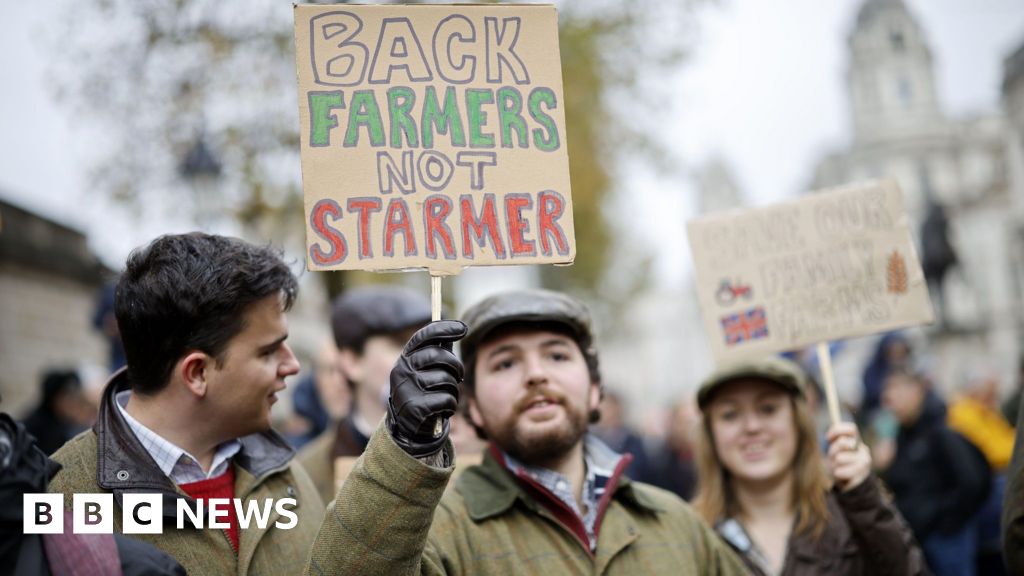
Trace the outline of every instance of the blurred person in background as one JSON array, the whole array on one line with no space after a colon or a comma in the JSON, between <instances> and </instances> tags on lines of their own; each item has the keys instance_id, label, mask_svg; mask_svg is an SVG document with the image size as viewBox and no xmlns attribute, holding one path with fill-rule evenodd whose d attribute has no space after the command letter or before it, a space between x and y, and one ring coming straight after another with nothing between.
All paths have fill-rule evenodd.
<instances>
[{"instance_id":1,"label":"blurred person in background","mask_svg":"<svg viewBox=\"0 0 1024 576\"><path fill-rule=\"evenodd\" d=\"M891 372L899 370L909 370L915 361L913 350L908 339L901 332L890 332L879 339L874 352L863 373L863 394L860 408L857 414L857 421L865 431L876 471L881 472L888 468L896 453L899 423L880 401L886 378Z\"/></svg>"},{"instance_id":2,"label":"blurred person in background","mask_svg":"<svg viewBox=\"0 0 1024 576\"><path fill-rule=\"evenodd\" d=\"M950 427L968 440L984 453L993 472L990 493L977 519L978 541L978 573L996 576L1003 573L1003 563L1001 557L1000 517L1006 479L1005 472L1011 460L1015 438L1014 429L1005 419L999 408L998 398L999 380L993 373L982 372L971 376L965 387L949 405L947 422Z\"/></svg>"},{"instance_id":3,"label":"blurred person in background","mask_svg":"<svg viewBox=\"0 0 1024 576\"><path fill-rule=\"evenodd\" d=\"M412 334L431 320L431 306L427 297L413 290L398 286L379 285L353 288L337 298L332 306L331 321L340 380L329 381L335 384L344 382L350 387L351 409L346 416L304 447L298 457L308 471L325 503L333 499L337 491L336 462L338 458L360 456L365 449L372 433L386 412L390 372L405 343Z\"/></svg>"},{"instance_id":4,"label":"blurred person in background","mask_svg":"<svg viewBox=\"0 0 1024 576\"><path fill-rule=\"evenodd\" d=\"M40 384L41 399L39 404L24 420L25 427L36 439L39 447L48 455L53 454L70 439L90 426L95 419L96 413L85 394L82 383L77 373L73 370L53 369L45 373Z\"/></svg>"},{"instance_id":5,"label":"blurred person in background","mask_svg":"<svg viewBox=\"0 0 1024 576\"><path fill-rule=\"evenodd\" d=\"M126 362L124 349L114 310L114 304L115 288L117 283L116 279L105 284L100 290L98 294L92 320L93 327L101 334L108 344L108 364L109 372L112 373L124 366Z\"/></svg>"},{"instance_id":6,"label":"blurred person in background","mask_svg":"<svg viewBox=\"0 0 1024 576\"><path fill-rule=\"evenodd\" d=\"M345 379L340 363L338 350L333 339L324 343L316 360L314 382L317 401L327 418L326 422L328 426L332 423L341 421L350 413L352 404L352 388Z\"/></svg>"},{"instance_id":7,"label":"blurred person in background","mask_svg":"<svg viewBox=\"0 0 1024 576\"><path fill-rule=\"evenodd\" d=\"M617 391L605 389L602 397L600 411L601 419L590 427L591 431L617 453L624 454L631 454L634 458L627 468L626 473L630 478L643 482L647 482L648 460L643 440L625 421L625 412L624 399Z\"/></svg>"},{"instance_id":8,"label":"blurred person in background","mask_svg":"<svg viewBox=\"0 0 1024 576\"><path fill-rule=\"evenodd\" d=\"M870 423L879 408L884 408L881 404L881 396L887 375L896 370L904 370L909 369L913 361L913 351L909 341L902 333L893 332L885 335L880 339L872 356L863 373L862 379L863 385L863 394L859 414L859 421L865 425Z\"/></svg>"},{"instance_id":9,"label":"blurred person in background","mask_svg":"<svg viewBox=\"0 0 1024 576\"><path fill-rule=\"evenodd\" d=\"M992 482L989 464L979 449L946 425L946 410L940 398L930 390L929 380L923 374L900 370L889 375L886 379L882 398L884 406L892 413L899 425L895 454L883 477L893 494L896 505L909 523L924 550L930 567L938 576L976 574L977 533L976 517L988 496Z\"/></svg>"},{"instance_id":10,"label":"blurred person in background","mask_svg":"<svg viewBox=\"0 0 1024 576\"><path fill-rule=\"evenodd\" d=\"M162 236L131 253L116 290L114 307L127 357L127 367L113 375L104 392L96 425L65 444L52 457L64 467L52 480L47 490L63 495L65 509L71 509L75 493L111 494L119 508L126 493L143 492L162 495L164 526L176 527L178 506L211 508L214 500L237 499L239 507L249 510L288 498L294 518L290 530L255 522L242 531L235 505L226 507L225 529L193 526L185 519L183 529L166 529L160 534L133 534L176 558L191 575L286 574L303 562L323 516L323 503L285 440L271 428L271 409L288 378L299 372L299 364L286 341L290 333L286 314L296 297L298 282L277 251L237 239L201 233ZM113 531L122 532L122 511L114 513Z\"/></svg>"},{"instance_id":11,"label":"blurred person in background","mask_svg":"<svg viewBox=\"0 0 1024 576\"><path fill-rule=\"evenodd\" d=\"M949 426L969 440L984 453L993 470L999 473L1005 472L1011 460L1015 435L1014 429L1000 411L998 400L999 380L993 373L980 373L970 377L966 385L949 405L947 421Z\"/></svg>"},{"instance_id":12,"label":"blurred person in background","mask_svg":"<svg viewBox=\"0 0 1024 576\"><path fill-rule=\"evenodd\" d=\"M465 396L460 394L461 399L460 408L450 420L450 431L449 435L455 454L456 460L455 464L456 468L455 475L460 473L470 466L477 465L482 462L484 452L488 443L478 435L472 424L464 401Z\"/></svg>"},{"instance_id":13,"label":"blurred person in background","mask_svg":"<svg viewBox=\"0 0 1024 576\"><path fill-rule=\"evenodd\" d=\"M699 422L699 416L695 405L692 401L679 399L670 408L668 428L665 438L650 452L646 477L647 482L672 492L687 501L691 500L695 491L697 482L697 473L694 458L694 445Z\"/></svg>"},{"instance_id":14,"label":"blurred person in background","mask_svg":"<svg viewBox=\"0 0 1024 576\"><path fill-rule=\"evenodd\" d=\"M348 415L351 403L351 389L345 381L338 363L338 351L332 339L323 344L314 362L314 370L299 381L292 395L292 404L293 412L285 436L297 451Z\"/></svg>"},{"instance_id":15,"label":"blurred person in background","mask_svg":"<svg viewBox=\"0 0 1024 576\"><path fill-rule=\"evenodd\" d=\"M708 377L698 391L697 400L702 414L698 462L699 484L694 506L728 544L739 553L752 573L760 575L794 574L862 575L907 575L928 573L920 550L898 511L884 499L878 480L872 475L869 451L860 440L856 426L848 421L834 425L828 431L828 451L824 461L818 445L813 418L806 396L808 379L799 366L784 358L770 357L725 366Z\"/></svg>"}]
</instances>

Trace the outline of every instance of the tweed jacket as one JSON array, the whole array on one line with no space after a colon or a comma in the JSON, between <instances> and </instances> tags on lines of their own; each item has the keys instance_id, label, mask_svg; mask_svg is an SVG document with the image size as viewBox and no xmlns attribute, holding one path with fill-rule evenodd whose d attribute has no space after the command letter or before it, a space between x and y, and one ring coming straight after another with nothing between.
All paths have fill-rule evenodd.
<instances>
[{"instance_id":1,"label":"tweed jacket","mask_svg":"<svg viewBox=\"0 0 1024 576\"><path fill-rule=\"evenodd\" d=\"M623 478L608 489L613 491L600 522L596 549L594 553L488 452L480 465L469 467L457 480L453 490L445 490L454 468L433 468L408 455L395 444L384 426L380 426L329 509L310 555L307 574L470 574L477 575L504 574L613 574L662 574L687 575L746 574L739 560L683 501L668 492ZM452 448L450 442L444 448L451 462Z\"/></svg>"},{"instance_id":2,"label":"tweed jacket","mask_svg":"<svg viewBox=\"0 0 1024 576\"><path fill-rule=\"evenodd\" d=\"M94 428L79 434L51 457L64 467L51 481L47 491L64 495L65 509L70 511L75 493L113 493L115 502L114 531L122 534L122 500L125 493L160 493L163 498L163 534L132 534L131 537L148 542L172 556L184 566L190 576L243 574L272 575L295 573L304 565L311 544L323 517L323 505L311 481L299 464L292 462L293 452L278 434L271 432L239 438L243 448L232 459L235 473L235 497L247 503L293 498L298 502L292 510L298 521L290 530L274 527L278 520L286 524L290 521L273 511L263 530L252 523L239 531L239 548L236 554L224 529L193 529L186 517L184 529L176 529L177 500L184 498L193 506L196 502L167 478L136 438L114 404L114 394L126 385L123 371L115 375L105 389L97 423Z\"/></svg>"}]
</instances>

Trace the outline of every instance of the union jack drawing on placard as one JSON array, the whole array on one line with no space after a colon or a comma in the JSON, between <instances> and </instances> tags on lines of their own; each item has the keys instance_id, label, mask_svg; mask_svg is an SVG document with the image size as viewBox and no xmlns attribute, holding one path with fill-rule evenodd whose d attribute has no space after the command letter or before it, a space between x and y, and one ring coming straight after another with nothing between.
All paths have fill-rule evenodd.
<instances>
[{"instance_id":1,"label":"union jack drawing on placard","mask_svg":"<svg viewBox=\"0 0 1024 576\"><path fill-rule=\"evenodd\" d=\"M727 346L733 346L747 341L765 338L769 335L765 312L763 307L757 307L734 314L729 314L721 317L720 321L723 329Z\"/></svg>"}]
</instances>

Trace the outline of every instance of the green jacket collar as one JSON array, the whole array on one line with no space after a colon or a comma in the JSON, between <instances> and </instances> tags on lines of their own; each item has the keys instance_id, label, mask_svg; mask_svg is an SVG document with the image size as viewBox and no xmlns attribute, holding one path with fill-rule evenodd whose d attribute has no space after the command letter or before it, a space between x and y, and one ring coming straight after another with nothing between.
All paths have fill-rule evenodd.
<instances>
[{"instance_id":1,"label":"green jacket collar","mask_svg":"<svg viewBox=\"0 0 1024 576\"><path fill-rule=\"evenodd\" d=\"M456 480L455 489L464 499L469 516L475 522L502 515L512 507L517 499L531 511L537 511L538 504L515 479L515 478L493 454L491 450L486 450L481 464L469 468ZM664 512L665 508L644 492L636 489L636 485L627 476L621 476L614 489L613 499L640 510L652 513Z\"/></svg>"}]
</instances>

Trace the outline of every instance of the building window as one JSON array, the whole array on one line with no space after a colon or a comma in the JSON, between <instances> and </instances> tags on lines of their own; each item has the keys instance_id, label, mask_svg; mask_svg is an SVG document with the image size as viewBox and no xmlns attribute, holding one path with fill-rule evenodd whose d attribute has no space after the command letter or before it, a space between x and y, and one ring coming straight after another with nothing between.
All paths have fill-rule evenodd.
<instances>
[{"instance_id":1,"label":"building window","mask_svg":"<svg viewBox=\"0 0 1024 576\"><path fill-rule=\"evenodd\" d=\"M889 33L889 38L890 44L892 48L895 52L903 52L905 48L905 44L904 37L901 31L897 29L892 29Z\"/></svg>"},{"instance_id":2,"label":"building window","mask_svg":"<svg viewBox=\"0 0 1024 576\"><path fill-rule=\"evenodd\" d=\"M900 76L897 80L897 93L900 104L905 108L909 107L911 103L913 94L911 84L909 80L906 76Z\"/></svg>"}]
</instances>

